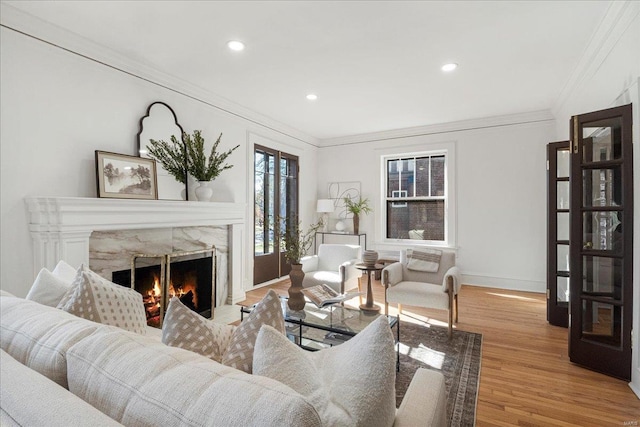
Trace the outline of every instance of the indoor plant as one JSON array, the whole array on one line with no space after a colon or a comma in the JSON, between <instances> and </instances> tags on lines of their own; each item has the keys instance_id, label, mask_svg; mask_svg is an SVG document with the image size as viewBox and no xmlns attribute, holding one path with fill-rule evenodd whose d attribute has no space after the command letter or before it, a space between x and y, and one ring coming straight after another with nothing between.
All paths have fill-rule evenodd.
<instances>
[{"instance_id":1,"label":"indoor plant","mask_svg":"<svg viewBox=\"0 0 640 427\"><path fill-rule=\"evenodd\" d=\"M360 196L357 201L352 200L349 196L344 198L345 207L347 211L353 214L353 218L354 234L359 234L359 218L360 214L366 214L370 213L373 209L369 206L369 202L368 198L362 199Z\"/></svg>"},{"instance_id":2,"label":"indoor plant","mask_svg":"<svg viewBox=\"0 0 640 427\"><path fill-rule=\"evenodd\" d=\"M282 244L285 258L291 265L291 270L289 274L291 285L288 291L289 294L288 305L291 310L299 311L303 309L305 304L304 296L302 293L302 282L304 278L304 273L302 270L301 258L305 256L312 245L315 234L324 224L321 220L315 224L311 225L307 231L303 231L301 224L296 218L295 220L283 218L279 218L278 222L280 229L279 233Z\"/></svg>"},{"instance_id":3,"label":"indoor plant","mask_svg":"<svg viewBox=\"0 0 640 427\"><path fill-rule=\"evenodd\" d=\"M216 178L223 171L234 166L224 163L227 158L239 145L221 153L217 153L217 148L221 140L222 132L219 136L214 144L208 157L204 153L204 139L201 135L201 130L194 130L193 137L186 133L183 134L183 139L185 143L187 155L187 170L190 175L200 182L200 186L196 189L196 197L200 200L210 200L213 190L205 185L209 182Z\"/></svg>"},{"instance_id":4,"label":"indoor plant","mask_svg":"<svg viewBox=\"0 0 640 427\"><path fill-rule=\"evenodd\" d=\"M178 141L175 135L171 135L171 143L161 140L150 139L150 145L146 146L149 154L161 164L167 172L171 174L177 181L183 184L186 184L186 157L185 144Z\"/></svg>"},{"instance_id":5,"label":"indoor plant","mask_svg":"<svg viewBox=\"0 0 640 427\"><path fill-rule=\"evenodd\" d=\"M222 137L222 132L214 144L208 157L204 153L204 140L200 130L194 130L193 137L186 132L182 134L182 142L181 144L173 134L171 138L171 143L162 140L158 141L151 139L147 148L149 152L179 182L186 183L187 173L200 182L200 186L196 189L196 195L199 200L209 200L213 191L205 185L218 176L223 171L234 166L224 163L227 158L239 145L219 154L217 149Z\"/></svg>"}]
</instances>

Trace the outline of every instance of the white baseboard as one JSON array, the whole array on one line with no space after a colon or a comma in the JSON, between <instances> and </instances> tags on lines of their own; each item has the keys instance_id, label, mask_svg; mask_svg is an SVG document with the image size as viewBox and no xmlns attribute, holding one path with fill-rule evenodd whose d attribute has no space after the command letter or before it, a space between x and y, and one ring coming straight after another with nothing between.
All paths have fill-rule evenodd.
<instances>
[{"instance_id":1,"label":"white baseboard","mask_svg":"<svg viewBox=\"0 0 640 427\"><path fill-rule=\"evenodd\" d=\"M500 277L496 277L474 274L462 274L462 284L466 284L476 286L497 288L501 289L541 293L546 293L546 282Z\"/></svg>"}]
</instances>

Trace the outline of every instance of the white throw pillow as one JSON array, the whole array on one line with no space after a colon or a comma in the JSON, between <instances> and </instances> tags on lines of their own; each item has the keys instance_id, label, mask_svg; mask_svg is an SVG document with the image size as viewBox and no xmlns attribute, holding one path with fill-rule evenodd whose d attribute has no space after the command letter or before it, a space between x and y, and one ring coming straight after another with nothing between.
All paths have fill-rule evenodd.
<instances>
[{"instance_id":1,"label":"white throw pillow","mask_svg":"<svg viewBox=\"0 0 640 427\"><path fill-rule=\"evenodd\" d=\"M281 302L279 297L275 291L271 289L259 303L254 308L251 312L235 330L230 343L222 359L222 364L242 370L248 373L252 373L253 353L256 338L260 330L263 325L268 325L274 328L284 337L285 332L284 319Z\"/></svg>"},{"instance_id":2,"label":"white throw pillow","mask_svg":"<svg viewBox=\"0 0 640 427\"><path fill-rule=\"evenodd\" d=\"M142 335L146 335L146 315L141 294L129 288L115 284L103 278L92 270L80 268L72 287L58 307L63 310L75 315L92 321L125 329Z\"/></svg>"},{"instance_id":3,"label":"white throw pillow","mask_svg":"<svg viewBox=\"0 0 640 427\"><path fill-rule=\"evenodd\" d=\"M27 300L35 301L35 302L52 307L56 307L65 295L71 288L71 281L67 281L55 275L46 268L42 268L36 278L26 297Z\"/></svg>"},{"instance_id":4,"label":"white throw pillow","mask_svg":"<svg viewBox=\"0 0 640 427\"><path fill-rule=\"evenodd\" d=\"M228 346L236 327L216 322L206 319L184 305L176 296L170 300L162 325L162 342L167 345L192 351L220 362Z\"/></svg>"},{"instance_id":5,"label":"white throw pillow","mask_svg":"<svg viewBox=\"0 0 640 427\"><path fill-rule=\"evenodd\" d=\"M60 260L52 272L56 276L65 281L69 283L73 282L77 274L78 269L73 267L64 261Z\"/></svg>"},{"instance_id":6,"label":"white throw pillow","mask_svg":"<svg viewBox=\"0 0 640 427\"><path fill-rule=\"evenodd\" d=\"M313 404L325 425L374 426L392 426L395 416L395 377L396 357L394 347L394 339L385 316L380 316L361 332L343 344L316 352L308 352L300 348L276 330L267 326L262 327L256 339L253 362L253 374L269 377L283 383L299 393Z\"/></svg>"}]
</instances>

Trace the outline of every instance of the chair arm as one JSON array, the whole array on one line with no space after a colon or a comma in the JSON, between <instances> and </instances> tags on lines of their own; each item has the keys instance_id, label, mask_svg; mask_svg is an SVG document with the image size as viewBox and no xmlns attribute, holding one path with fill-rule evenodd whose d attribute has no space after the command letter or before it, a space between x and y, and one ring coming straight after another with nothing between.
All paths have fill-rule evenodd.
<instances>
[{"instance_id":1,"label":"chair arm","mask_svg":"<svg viewBox=\"0 0 640 427\"><path fill-rule=\"evenodd\" d=\"M318 266L318 256L316 255L311 255L313 256L308 256L301 258L302 270L303 272L316 271Z\"/></svg>"},{"instance_id":2,"label":"chair arm","mask_svg":"<svg viewBox=\"0 0 640 427\"><path fill-rule=\"evenodd\" d=\"M422 368L418 368L413 377L399 408L398 408L393 426L395 427L428 426L438 427L447 425L446 418L446 393L444 376L439 372Z\"/></svg>"},{"instance_id":3,"label":"chair arm","mask_svg":"<svg viewBox=\"0 0 640 427\"><path fill-rule=\"evenodd\" d=\"M382 271L382 282L385 287L395 285L403 280L403 265L399 262L395 262L385 267Z\"/></svg>"},{"instance_id":4,"label":"chair arm","mask_svg":"<svg viewBox=\"0 0 640 427\"><path fill-rule=\"evenodd\" d=\"M358 259L352 259L343 263L339 266L339 270L343 283L353 278L360 277L363 273L354 266L361 261Z\"/></svg>"},{"instance_id":5,"label":"chair arm","mask_svg":"<svg viewBox=\"0 0 640 427\"><path fill-rule=\"evenodd\" d=\"M445 274L443 279L442 288L443 292L448 292L448 281L450 277L453 282L454 294L457 294L460 288L461 284L461 280L460 273L458 267L454 266L449 269Z\"/></svg>"}]
</instances>

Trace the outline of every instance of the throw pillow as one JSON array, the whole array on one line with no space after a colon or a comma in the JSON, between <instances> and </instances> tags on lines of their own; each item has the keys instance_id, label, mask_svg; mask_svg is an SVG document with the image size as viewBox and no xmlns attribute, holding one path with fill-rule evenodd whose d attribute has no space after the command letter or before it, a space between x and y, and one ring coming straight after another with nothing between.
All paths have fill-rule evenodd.
<instances>
[{"instance_id":1,"label":"throw pillow","mask_svg":"<svg viewBox=\"0 0 640 427\"><path fill-rule=\"evenodd\" d=\"M78 270L62 260L60 260L52 272L56 276L70 283L75 279Z\"/></svg>"},{"instance_id":2,"label":"throw pillow","mask_svg":"<svg viewBox=\"0 0 640 427\"><path fill-rule=\"evenodd\" d=\"M81 269L67 295L69 297L66 301L59 304L58 308L80 317L96 322L121 328L144 335L146 334L146 316L141 294L133 290L108 281L89 269Z\"/></svg>"},{"instance_id":3,"label":"throw pillow","mask_svg":"<svg viewBox=\"0 0 640 427\"><path fill-rule=\"evenodd\" d=\"M394 339L385 316L380 316L361 332L343 344L316 352L308 352L300 348L277 331L267 326L262 327L256 341L253 362L253 373L274 379L287 385L307 399L316 409L324 425L383 426L392 426L395 416L395 377L396 357L394 349Z\"/></svg>"},{"instance_id":4,"label":"throw pillow","mask_svg":"<svg viewBox=\"0 0 640 427\"><path fill-rule=\"evenodd\" d=\"M167 345L186 349L220 362L230 342L235 326L219 323L206 319L184 305L178 297L173 297L170 301L164 317L162 328L162 342Z\"/></svg>"},{"instance_id":5,"label":"throw pillow","mask_svg":"<svg viewBox=\"0 0 640 427\"><path fill-rule=\"evenodd\" d=\"M412 250L408 258L407 268L410 270L428 272L434 273L438 271L442 251L434 249L425 249L427 248L418 250L416 249Z\"/></svg>"},{"instance_id":6,"label":"throw pillow","mask_svg":"<svg viewBox=\"0 0 640 427\"><path fill-rule=\"evenodd\" d=\"M235 330L227 350L222 359L222 364L242 370L248 373L252 373L253 355L255 342L261 327L264 325L268 325L274 328L284 337L285 332L284 319L281 302L279 297L275 291L271 289L266 295L255 307L251 312Z\"/></svg>"},{"instance_id":7,"label":"throw pillow","mask_svg":"<svg viewBox=\"0 0 640 427\"><path fill-rule=\"evenodd\" d=\"M55 275L46 268L42 268L36 278L26 297L27 300L31 300L55 308L62 299L71 288L71 282L63 279Z\"/></svg>"}]
</instances>

